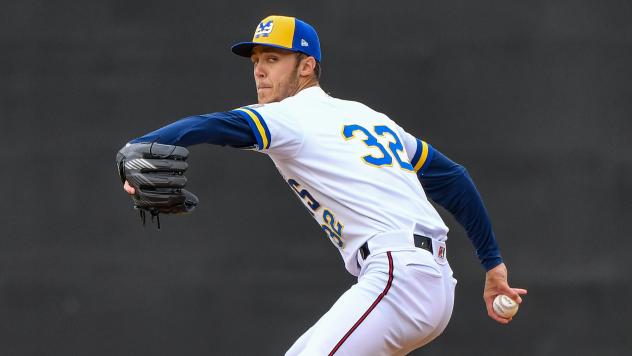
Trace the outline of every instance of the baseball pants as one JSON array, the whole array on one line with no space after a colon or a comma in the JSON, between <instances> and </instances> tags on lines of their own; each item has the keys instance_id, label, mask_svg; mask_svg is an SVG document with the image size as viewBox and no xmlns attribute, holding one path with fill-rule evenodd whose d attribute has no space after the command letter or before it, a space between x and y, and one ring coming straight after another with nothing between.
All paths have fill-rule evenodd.
<instances>
[{"instance_id":1,"label":"baseball pants","mask_svg":"<svg viewBox=\"0 0 632 356\"><path fill-rule=\"evenodd\" d=\"M416 247L414 250L390 251L369 255L362 265L358 281L338 299L331 309L297 340L287 352L286 356L337 355L361 356L366 355L404 355L430 342L444 330L452 313L456 281L452 276L452 271L444 256L438 257L436 250L434 254Z\"/></svg>"}]
</instances>

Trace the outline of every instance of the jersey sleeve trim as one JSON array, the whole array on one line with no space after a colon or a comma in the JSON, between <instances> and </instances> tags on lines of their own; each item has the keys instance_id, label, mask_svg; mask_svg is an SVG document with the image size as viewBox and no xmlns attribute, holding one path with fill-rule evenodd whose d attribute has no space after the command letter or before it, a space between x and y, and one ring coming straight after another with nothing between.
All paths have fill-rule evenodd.
<instances>
[{"instance_id":1,"label":"jersey sleeve trim","mask_svg":"<svg viewBox=\"0 0 632 356\"><path fill-rule=\"evenodd\" d=\"M271 141L271 137L270 132L267 125L262 117L258 112L253 109L249 108L240 108L233 111L240 113L248 122L254 134L258 144L260 150L263 149L269 149Z\"/></svg>"},{"instance_id":2,"label":"jersey sleeve trim","mask_svg":"<svg viewBox=\"0 0 632 356\"><path fill-rule=\"evenodd\" d=\"M432 158L432 152L433 154L432 146L429 145L424 141L417 139L417 148L412 160L411 159L411 164L414 168L414 171L419 174L423 173L423 172L427 167Z\"/></svg>"}]
</instances>

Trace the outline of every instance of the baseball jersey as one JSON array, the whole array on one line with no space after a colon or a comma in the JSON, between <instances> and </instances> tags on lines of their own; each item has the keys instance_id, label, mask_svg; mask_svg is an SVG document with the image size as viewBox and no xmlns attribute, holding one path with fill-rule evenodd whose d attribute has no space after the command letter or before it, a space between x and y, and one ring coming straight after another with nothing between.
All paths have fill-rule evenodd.
<instances>
[{"instance_id":1,"label":"baseball jersey","mask_svg":"<svg viewBox=\"0 0 632 356\"><path fill-rule=\"evenodd\" d=\"M363 243L378 233L400 231L410 236L418 234L441 240L447 239L448 228L427 198L416 174L429 159L429 146L408 133L385 115L357 102L338 99L328 95L319 87L311 87L279 102L240 108L235 111L248 120L257 140L256 150L269 155L283 177L320 225L330 240L339 251L349 272L355 275L359 273L355 253Z\"/></svg>"},{"instance_id":2,"label":"baseball jersey","mask_svg":"<svg viewBox=\"0 0 632 356\"><path fill-rule=\"evenodd\" d=\"M302 201L340 252L345 261L347 269L354 275L357 271L353 264L354 251L365 241L376 234L384 232L403 232L408 236L413 232L445 241L448 229L428 201L428 197L451 213L464 228L483 267L488 270L500 264L502 260L487 211L471 178L464 167L452 161L433 147L409 134L385 115L374 111L360 103L331 98L318 87L311 87L278 103L245 107L235 110L186 117L135 139L129 143L148 142L187 146L204 143L247 149L254 149L268 154L290 186Z\"/></svg>"}]
</instances>

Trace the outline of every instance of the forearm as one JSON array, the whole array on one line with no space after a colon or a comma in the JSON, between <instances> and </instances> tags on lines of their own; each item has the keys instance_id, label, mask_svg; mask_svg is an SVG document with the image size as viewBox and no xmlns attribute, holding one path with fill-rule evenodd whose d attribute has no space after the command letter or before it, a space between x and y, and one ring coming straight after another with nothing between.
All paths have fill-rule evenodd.
<instances>
[{"instance_id":1,"label":"forearm","mask_svg":"<svg viewBox=\"0 0 632 356\"><path fill-rule=\"evenodd\" d=\"M427 170L419 178L426 193L431 199L449 211L464 228L475 249L479 259L486 270L491 269L503 262L494 234L489 216L481 198L470 176L465 168L451 161L435 149L433 158Z\"/></svg>"},{"instance_id":2,"label":"forearm","mask_svg":"<svg viewBox=\"0 0 632 356\"><path fill-rule=\"evenodd\" d=\"M154 142L188 147L194 145L204 143L241 148L251 147L257 143L249 123L241 116L233 112L219 112L210 114L192 116L180 120L137 138L133 139L130 143L147 142Z\"/></svg>"}]
</instances>

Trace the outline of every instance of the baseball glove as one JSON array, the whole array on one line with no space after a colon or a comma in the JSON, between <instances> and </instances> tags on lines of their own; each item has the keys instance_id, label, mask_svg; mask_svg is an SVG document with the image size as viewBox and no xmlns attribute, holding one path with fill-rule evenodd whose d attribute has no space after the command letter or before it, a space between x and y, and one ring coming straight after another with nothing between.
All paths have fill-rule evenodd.
<instances>
[{"instance_id":1,"label":"baseball glove","mask_svg":"<svg viewBox=\"0 0 632 356\"><path fill-rule=\"evenodd\" d=\"M153 143L137 143L124 146L117 154L116 161L118 172L122 182L127 181L135 189L135 193L132 197L134 208L139 210L144 226L146 212L150 213L152 218L156 217L158 224L158 228L160 228L159 214L176 214L192 212L198 204L199 200L195 195L184 189L187 180L183 173L189 168L186 162L189 152L185 147Z\"/></svg>"}]
</instances>

